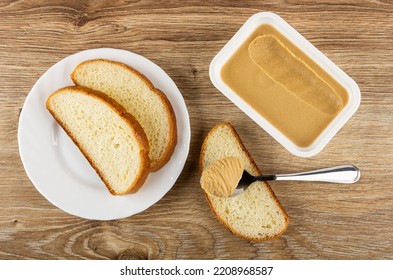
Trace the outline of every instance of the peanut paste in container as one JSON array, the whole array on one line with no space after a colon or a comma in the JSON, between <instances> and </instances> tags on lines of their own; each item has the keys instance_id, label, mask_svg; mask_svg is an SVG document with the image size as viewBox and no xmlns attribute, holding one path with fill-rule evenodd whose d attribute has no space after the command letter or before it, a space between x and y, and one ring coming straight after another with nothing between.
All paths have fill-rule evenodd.
<instances>
[{"instance_id":1,"label":"peanut paste in container","mask_svg":"<svg viewBox=\"0 0 393 280\"><path fill-rule=\"evenodd\" d=\"M314 61L306 55L283 35L270 25L265 24L258 27L225 64L221 71L221 76L224 82L241 98L296 145L300 147L309 147L340 112L348 102L348 94L344 88Z\"/></svg>"}]
</instances>

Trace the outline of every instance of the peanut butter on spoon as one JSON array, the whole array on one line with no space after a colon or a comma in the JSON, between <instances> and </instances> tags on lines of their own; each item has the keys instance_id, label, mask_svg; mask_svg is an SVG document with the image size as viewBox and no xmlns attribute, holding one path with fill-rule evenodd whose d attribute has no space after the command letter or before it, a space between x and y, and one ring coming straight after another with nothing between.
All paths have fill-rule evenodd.
<instances>
[{"instance_id":1,"label":"peanut butter on spoon","mask_svg":"<svg viewBox=\"0 0 393 280\"><path fill-rule=\"evenodd\" d=\"M226 158L219 160L215 162L203 171L200 182L202 187L207 194L222 197L227 197L231 196L237 185L242 176L244 169L244 164L242 160L236 157L226 157Z\"/></svg>"}]
</instances>

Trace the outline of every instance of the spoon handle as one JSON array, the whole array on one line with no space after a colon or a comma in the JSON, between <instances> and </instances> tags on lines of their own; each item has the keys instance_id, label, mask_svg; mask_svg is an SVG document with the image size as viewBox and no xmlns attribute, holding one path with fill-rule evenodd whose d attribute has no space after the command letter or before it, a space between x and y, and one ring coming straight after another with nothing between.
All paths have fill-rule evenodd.
<instances>
[{"instance_id":1,"label":"spoon handle","mask_svg":"<svg viewBox=\"0 0 393 280\"><path fill-rule=\"evenodd\" d=\"M304 172L298 173L287 174L275 175L275 178L272 176L270 180L281 180L286 181L290 180L297 181L314 181L325 182L338 183L349 184L354 183L358 181L360 177L360 170L356 166L350 165L342 165L339 166L321 169ZM259 181L263 178L258 178Z\"/></svg>"}]
</instances>

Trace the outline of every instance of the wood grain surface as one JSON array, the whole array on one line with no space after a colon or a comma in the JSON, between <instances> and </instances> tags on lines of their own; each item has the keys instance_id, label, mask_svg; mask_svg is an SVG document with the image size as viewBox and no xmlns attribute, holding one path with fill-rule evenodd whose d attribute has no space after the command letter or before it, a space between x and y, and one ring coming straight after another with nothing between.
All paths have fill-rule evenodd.
<instances>
[{"instance_id":1,"label":"wood grain surface","mask_svg":"<svg viewBox=\"0 0 393 280\"><path fill-rule=\"evenodd\" d=\"M348 1L321 0L249 1L12 1L0 0L0 7L0 163L0 259L393 259L393 2L388 0ZM17 137L19 115L26 97L36 80L51 66L65 57L78 51L100 47L108 47L128 50L143 55L163 68L176 83L182 94L189 110L192 134L189 156L181 176L164 198L146 211L128 218L111 221L91 221L72 216L53 206L33 186L25 172L19 156ZM362 91L362 102L358 111L319 155L306 159L291 155L233 104L211 84L208 73L209 64L214 56L250 16L259 11L273 11L280 15L356 81ZM352 162L362 170L362 177L358 184L350 185L287 182L270 184L287 211L291 219L287 231L278 239L262 243L253 243L237 238L218 222L210 210L199 185L198 158L203 138L216 123L231 121L257 163L265 173L291 172Z\"/></svg>"}]
</instances>

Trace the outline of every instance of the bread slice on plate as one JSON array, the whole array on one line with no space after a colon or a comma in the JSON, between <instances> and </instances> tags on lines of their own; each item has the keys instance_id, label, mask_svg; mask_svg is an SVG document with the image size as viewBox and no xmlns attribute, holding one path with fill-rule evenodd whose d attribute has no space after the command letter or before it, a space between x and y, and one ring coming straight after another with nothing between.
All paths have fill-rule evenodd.
<instances>
[{"instance_id":1,"label":"bread slice on plate","mask_svg":"<svg viewBox=\"0 0 393 280\"><path fill-rule=\"evenodd\" d=\"M146 136L142 128L132 115L126 112L124 108L103 93L79 86L61 88L49 96L46 103L46 107L55 119L63 128L91 164L107 187L112 195L121 195L129 193L135 193L143 184L149 172L150 160L148 156L149 145Z\"/></svg>"},{"instance_id":2,"label":"bread slice on plate","mask_svg":"<svg viewBox=\"0 0 393 280\"><path fill-rule=\"evenodd\" d=\"M136 70L127 65L117 62L101 59L84 61L76 67L71 75L73 82L77 85L85 86L103 92L115 100L137 119L143 128L147 136L149 142L150 148L149 156L151 161L151 171L155 171L161 168L170 158L174 150L177 140L177 135L175 114L171 105L165 94L158 89L144 76Z\"/></svg>"},{"instance_id":3,"label":"bread slice on plate","mask_svg":"<svg viewBox=\"0 0 393 280\"><path fill-rule=\"evenodd\" d=\"M211 209L219 221L225 225L228 229L238 236L245 239L258 242L273 239L279 237L287 228L289 221L289 217L276 197L269 185L265 182L253 182L244 193L234 197L219 197L205 193ZM230 123L215 125L204 140L201 150L200 159L200 166L201 174L208 166L217 161L227 157L237 157L244 161L245 170L253 175L261 175L260 171L241 141L236 131Z\"/></svg>"}]
</instances>

